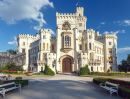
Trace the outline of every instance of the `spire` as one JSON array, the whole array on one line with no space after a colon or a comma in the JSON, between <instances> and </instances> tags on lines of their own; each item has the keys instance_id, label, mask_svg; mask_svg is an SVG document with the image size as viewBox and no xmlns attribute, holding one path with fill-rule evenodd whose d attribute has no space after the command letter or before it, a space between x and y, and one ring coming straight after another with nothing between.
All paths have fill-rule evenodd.
<instances>
[{"instance_id":1,"label":"spire","mask_svg":"<svg viewBox=\"0 0 130 99\"><path fill-rule=\"evenodd\" d=\"M44 24L43 26L43 31L44 29Z\"/></svg>"}]
</instances>

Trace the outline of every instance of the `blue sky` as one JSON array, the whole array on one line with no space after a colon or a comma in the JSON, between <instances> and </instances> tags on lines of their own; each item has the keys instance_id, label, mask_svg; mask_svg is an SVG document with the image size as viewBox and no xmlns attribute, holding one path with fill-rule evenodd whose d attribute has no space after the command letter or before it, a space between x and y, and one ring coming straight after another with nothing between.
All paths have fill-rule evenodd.
<instances>
[{"instance_id":1,"label":"blue sky","mask_svg":"<svg viewBox=\"0 0 130 99\"><path fill-rule=\"evenodd\" d=\"M80 6L85 8L84 9L84 14L87 18L87 23L86 28L88 29L92 29L97 30L102 34L116 34L118 38L117 44L118 43L117 49L118 47L118 62L119 64L122 59L127 59L127 54L130 54L130 0L4 0L0 0L0 51L2 52L6 52L6 50L11 49L17 50L15 49L17 49L15 37L19 34L28 34L35 35L35 33L38 33L38 30L44 27L44 28L52 30L52 34L53 38L55 36L56 26L56 12L63 13L75 13L76 3L79 1Z\"/></svg>"}]
</instances>

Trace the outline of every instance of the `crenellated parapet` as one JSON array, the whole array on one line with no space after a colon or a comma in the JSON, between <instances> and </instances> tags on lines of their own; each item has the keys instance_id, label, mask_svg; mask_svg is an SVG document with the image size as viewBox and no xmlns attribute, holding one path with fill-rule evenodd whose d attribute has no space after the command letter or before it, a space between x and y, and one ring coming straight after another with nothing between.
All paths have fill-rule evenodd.
<instances>
[{"instance_id":1,"label":"crenellated parapet","mask_svg":"<svg viewBox=\"0 0 130 99\"><path fill-rule=\"evenodd\" d=\"M12 55L6 53L0 52L0 57L5 58L10 58Z\"/></svg>"},{"instance_id":2,"label":"crenellated parapet","mask_svg":"<svg viewBox=\"0 0 130 99\"><path fill-rule=\"evenodd\" d=\"M97 40L106 39L116 39L117 41L117 36L114 34L107 34L103 35L97 36Z\"/></svg>"},{"instance_id":3,"label":"crenellated parapet","mask_svg":"<svg viewBox=\"0 0 130 99\"><path fill-rule=\"evenodd\" d=\"M37 38L36 35L23 34L19 34L17 37L17 38L26 39L28 38L35 39Z\"/></svg>"},{"instance_id":4,"label":"crenellated parapet","mask_svg":"<svg viewBox=\"0 0 130 99\"><path fill-rule=\"evenodd\" d=\"M95 33L95 30L91 29L87 29L83 31L83 35L85 33Z\"/></svg>"},{"instance_id":5,"label":"crenellated parapet","mask_svg":"<svg viewBox=\"0 0 130 99\"><path fill-rule=\"evenodd\" d=\"M40 29L39 31L39 35L41 33L50 33L51 35L51 30L49 29Z\"/></svg>"}]
</instances>

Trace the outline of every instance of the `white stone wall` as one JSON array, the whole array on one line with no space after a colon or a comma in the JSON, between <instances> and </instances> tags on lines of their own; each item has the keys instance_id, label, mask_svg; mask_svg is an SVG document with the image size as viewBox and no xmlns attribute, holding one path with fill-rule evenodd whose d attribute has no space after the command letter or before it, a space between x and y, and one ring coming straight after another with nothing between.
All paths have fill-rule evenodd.
<instances>
[{"instance_id":1,"label":"white stone wall","mask_svg":"<svg viewBox=\"0 0 130 99\"><path fill-rule=\"evenodd\" d=\"M27 34L21 34L17 36L17 40L18 46L17 51L18 49L18 53L21 53L23 48L25 49L26 55L26 65L24 66L26 70L27 70L31 63L32 64L36 64L38 65L33 67L33 70L40 71L42 66L44 70L44 63L47 63L51 69L55 72L59 72L58 71L62 72L62 59L66 56L70 57L73 60L72 65L72 72L76 71L77 73L80 69L80 67L84 67L87 64L91 72L92 71L105 72L112 66L114 71L118 70L117 69L117 36L115 35L99 35L99 31L96 31L92 29L86 29L86 23L87 19L84 15L84 8L82 7L78 7L75 9L75 13L60 13L56 12L56 22L57 26L56 31L56 38L51 37L51 31L47 29L43 29L39 30L39 34L37 34L34 36ZM71 37L71 47L69 51L67 53L63 48L63 43L64 43L63 39L64 35L69 35L69 37ZM113 59L113 63L109 63L108 59L109 59L110 54L108 50L109 48L113 49L112 53ZM63 29L63 25L67 21L70 25L70 29L67 30ZM52 50L52 45L54 45L54 50ZM45 47L43 50L43 42ZM80 45L82 45L82 49L80 49ZM25 44L23 47L23 42L25 42ZM90 52L91 54L91 61L90 58ZM109 42L111 42L111 45L109 45ZM87 44L87 48L86 50L86 45L84 44ZM43 58L43 53L44 55L44 61ZM64 33L68 33L69 34L64 34ZM48 50L47 47L47 43L48 45ZM91 43L91 47L90 49L90 45Z\"/></svg>"}]
</instances>

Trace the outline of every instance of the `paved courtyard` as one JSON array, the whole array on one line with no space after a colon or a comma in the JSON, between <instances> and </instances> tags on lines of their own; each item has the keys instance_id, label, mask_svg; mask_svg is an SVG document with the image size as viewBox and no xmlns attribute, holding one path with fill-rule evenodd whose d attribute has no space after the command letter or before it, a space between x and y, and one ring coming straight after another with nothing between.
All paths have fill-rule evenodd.
<instances>
[{"instance_id":1,"label":"paved courtyard","mask_svg":"<svg viewBox=\"0 0 130 99\"><path fill-rule=\"evenodd\" d=\"M19 92L19 90L14 91L13 93L11 92L6 94L6 99L109 99L109 92L104 90L103 88L101 91L98 85L93 84L92 79L94 78L90 77L80 77L75 74L58 74L53 77L46 77L32 78L28 78L29 80L29 85L25 87L23 87L21 92ZM113 94L111 99L119 99L116 94Z\"/></svg>"}]
</instances>

